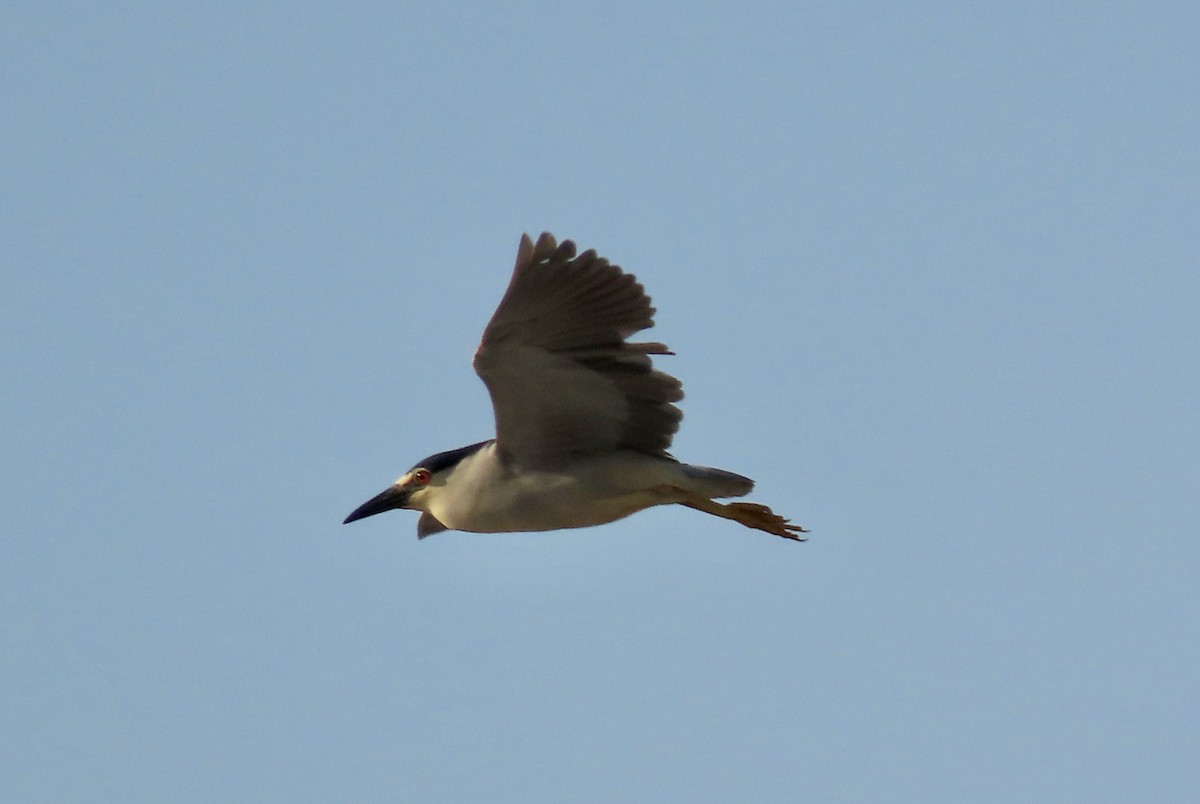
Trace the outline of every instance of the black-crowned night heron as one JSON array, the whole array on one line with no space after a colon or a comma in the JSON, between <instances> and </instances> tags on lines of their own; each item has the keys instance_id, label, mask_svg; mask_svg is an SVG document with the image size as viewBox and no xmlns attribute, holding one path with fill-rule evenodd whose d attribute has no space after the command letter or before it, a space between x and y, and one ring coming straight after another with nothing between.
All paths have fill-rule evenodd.
<instances>
[{"instance_id":1,"label":"black-crowned night heron","mask_svg":"<svg viewBox=\"0 0 1200 804\"><path fill-rule=\"evenodd\" d=\"M626 338L653 325L654 307L636 279L590 250L576 256L575 245L544 232L535 244L523 235L509 287L485 330L472 364L490 392L495 414L497 438L431 456L417 463L390 487L349 514L347 523L393 509L420 510L417 531L420 538L449 529L476 532L540 531L601 525L656 505L680 504L799 542L805 530L757 503L716 503L716 498L741 497L753 490L753 480L724 470L680 463L666 452L683 416L674 403L683 397L680 381L652 368L650 355L672 354L662 343L628 343Z\"/></svg>"}]
</instances>

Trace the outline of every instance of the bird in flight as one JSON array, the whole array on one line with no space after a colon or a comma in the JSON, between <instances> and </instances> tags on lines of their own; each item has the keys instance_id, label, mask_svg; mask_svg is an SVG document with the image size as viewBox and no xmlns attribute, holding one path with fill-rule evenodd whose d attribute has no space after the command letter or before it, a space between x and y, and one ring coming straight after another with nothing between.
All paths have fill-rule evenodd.
<instances>
[{"instance_id":1,"label":"bird in flight","mask_svg":"<svg viewBox=\"0 0 1200 804\"><path fill-rule=\"evenodd\" d=\"M523 234L509 287L484 331L472 364L491 395L496 423L496 438L431 456L417 463L391 486L353 511L343 524L394 509L419 510L418 538L450 529L473 532L524 532L586 527L612 522L653 506L679 504L791 540L802 541L807 530L774 513L768 506L747 502L717 503L720 498L741 497L753 490L753 480L728 471L683 463L667 453L683 415L674 403L683 398L681 381L652 367L651 355L672 355L663 343L626 341L630 336L653 325L654 307L636 278L590 250L577 255L574 243L543 233L535 243Z\"/></svg>"}]
</instances>

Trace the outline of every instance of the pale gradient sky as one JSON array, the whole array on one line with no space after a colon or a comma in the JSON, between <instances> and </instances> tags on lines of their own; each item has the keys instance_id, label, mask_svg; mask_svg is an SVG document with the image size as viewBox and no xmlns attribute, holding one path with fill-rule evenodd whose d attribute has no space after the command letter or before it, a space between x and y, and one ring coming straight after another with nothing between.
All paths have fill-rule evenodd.
<instances>
[{"instance_id":1,"label":"pale gradient sky","mask_svg":"<svg viewBox=\"0 0 1200 804\"><path fill-rule=\"evenodd\" d=\"M66 4L12 2L0 9L0 370L0 546L0 802L1194 801L1200 799L1200 323L1200 49L1196 3L966 3ZM491 407L469 356L507 281L520 233L546 229L597 250L640 277L660 310L654 335L679 353L660 362L688 391L677 456L754 476L757 499L813 528L812 542L797 545L681 508L658 509L603 528L545 534L415 536L416 514L394 513L343 528L341 518L423 456L492 435Z\"/></svg>"}]
</instances>

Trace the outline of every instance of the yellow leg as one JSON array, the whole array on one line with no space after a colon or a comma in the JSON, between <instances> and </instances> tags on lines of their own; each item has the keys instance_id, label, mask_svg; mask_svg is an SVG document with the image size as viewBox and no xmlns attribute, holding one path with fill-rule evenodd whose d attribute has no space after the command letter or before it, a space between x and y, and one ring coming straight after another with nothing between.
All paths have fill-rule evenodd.
<instances>
[{"instance_id":1,"label":"yellow leg","mask_svg":"<svg viewBox=\"0 0 1200 804\"><path fill-rule=\"evenodd\" d=\"M710 499L680 491L684 499L679 500L680 504L717 516L735 521L747 527L764 531L790 540L801 541L807 540L798 534L809 532L801 526L792 524L786 519L776 514L768 506L747 502L719 503Z\"/></svg>"}]
</instances>

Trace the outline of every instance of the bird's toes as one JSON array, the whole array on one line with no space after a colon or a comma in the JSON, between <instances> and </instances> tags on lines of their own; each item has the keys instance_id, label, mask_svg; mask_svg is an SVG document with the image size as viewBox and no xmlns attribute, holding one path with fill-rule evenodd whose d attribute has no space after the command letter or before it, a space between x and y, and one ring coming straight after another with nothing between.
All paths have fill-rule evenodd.
<instances>
[{"instance_id":1,"label":"bird's toes","mask_svg":"<svg viewBox=\"0 0 1200 804\"><path fill-rule=\"evenodd\" d=\"M783 527L786 532L777 534L789 539L802 542L809 539L798 535L802 533L809 533L808 529L801 526L789 523L787 520L783 520Z\"/></svg>"},{"instance_id":2,"label":"bird's toes","mask_svg":"<svg viewBox=\"0 0 1200 804\"><path fill-rule=\"evenodd\" d=\"M767 506L755 503L741 502L727 504L735 519L743 525L795 541L807 541L798 534L809 532L802 526L791 524L783 517L776 514Z\"/></svg>"}]
</instances>

